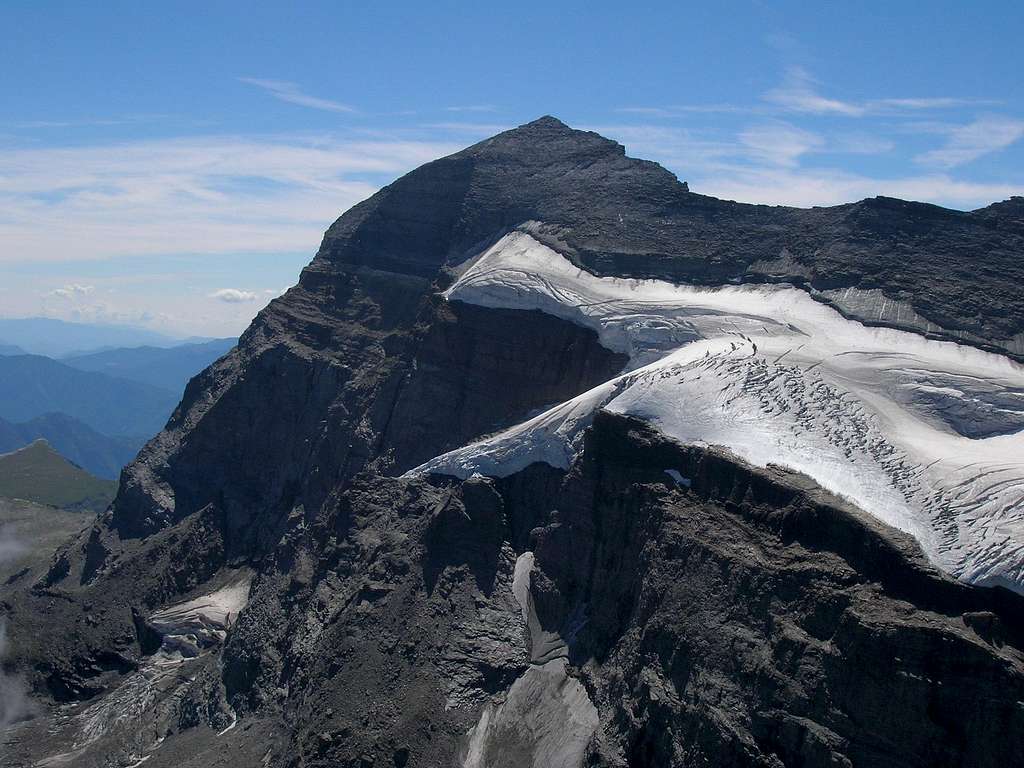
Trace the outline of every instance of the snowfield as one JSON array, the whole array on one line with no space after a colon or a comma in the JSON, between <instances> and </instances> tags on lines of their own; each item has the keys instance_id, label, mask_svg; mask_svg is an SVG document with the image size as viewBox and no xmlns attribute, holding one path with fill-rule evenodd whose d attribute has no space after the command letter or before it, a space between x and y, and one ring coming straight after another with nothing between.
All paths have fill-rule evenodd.
<instances>
[{"instance_id":1,"label":"snowfield","mask_svg":"<svg viewBox=\"0 0 1024 768\"><path fill-rule=\"evenodd\" d=\"M169 606L153 614L146 623L161 636L163 654L175 658L192 658L199 655L203 649L223 642L242 609L247 605L252 579L252 573L244 572L239 579L213 592L188 601Z\"/></svg>"},{"instance_id":2,"label":"snowfield","mask_svg":"<svg viewBox=\"0 0 1024 768\"><path fill-rule=\"evenodd\" d=\"M914 535L935 565L968 582L1005 585L1024 593L1024 367L1006 357L904 331L863 326L789 285L752 285L700 288L659 281L596 277L522 231L511 232L464 267L445 297L486 307L539 310L593 329L604 346L631 357L625 373L502 433L435 458L412 471L505 476L539 460L566 469L579 449L581 434L598 408L645 419L669 436L687 444L723 446L754 465L779 464L803 473L890 525Z\"/></svg>"}]
</instances>

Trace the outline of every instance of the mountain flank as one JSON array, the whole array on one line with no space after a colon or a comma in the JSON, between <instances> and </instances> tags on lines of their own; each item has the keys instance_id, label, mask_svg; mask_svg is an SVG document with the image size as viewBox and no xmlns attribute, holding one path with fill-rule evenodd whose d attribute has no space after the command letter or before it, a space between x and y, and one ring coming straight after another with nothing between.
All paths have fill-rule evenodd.
<instances>
[{"instance_id":1,"label":"mountain flank","mask_svg":"<svg viewBox=\"0 0 1024 768\"><path fill-rule=\"evenodd\" d=\"M100 479L68 461L56 451L44 439L38 439L30 445L10 453L0 454L0 496L12 499L20 499L59 508L102 510L110 503L116 490L116 482Z\"/></svg>"},{"instance_id":2,"label":"mountain flank","mask_svg":"<svg viewBox=\"0 0 1024 768\"><path fill-rule=\"evenodd\" d=\"M698 195L654 163L627 158L621 145L546 117L424 166L339 217L296 286L263 309L235 347L191 381L165 427L124 470L114 503L56 551L46 570L4 586L2 596L11 639L8 665L24 672L42 712L7 735L0 755L15 763L303 768L387 766L805 766L1004 766L1024 755L1024 597L1008 589L960 582L927 560L917 540L800 473L714 445L666 437L642 396L663 387L731 375L702 414L673 399L667 407L683 423L722 411L749 428L791 423L805 432L817 407L841 471L852 454L880 463L909 488L915 466L898 445L875 438L869 399L823 374L832 359L865 361L856 371L962 448L1018 439L996 428L969 439L940 418L952 391L985 396L957 398L956 408L1008 409L1021 356L1024 213L1016 200L968 213L883 198L810 210L746 205ZM838 331L818 362L757 348L803 331L755 312L677 302L676 326L651 313L637 277L725 289L794 290L815 312L835 305L848 317L948 341L985 359L970 375L900 366L894 384ZM547 279L536 303L495 307L496 285L481 278L479 294L446 294L486 252L512 235L531 238L568 259L561 284ZM635 369L632 347L610 344L605 325L572 321L586 275L620 279L627 290L612 318L665 367ZM486 452L492 472L424 470L437 456ZM530 288L512 247L501 279L521 301ZM545 447L522 465L510 463L524 443ZM601 407L619 393L635 398L629 412ZM668 356L707 344L686 366ZM757 401L750 411L733 411L740 393ZM985 497L976 521L996 520ZM699 329L722 326L721 337L699 337ZM999 549L1011 561L1024 548Z\"/></svg>"}]
</instances>

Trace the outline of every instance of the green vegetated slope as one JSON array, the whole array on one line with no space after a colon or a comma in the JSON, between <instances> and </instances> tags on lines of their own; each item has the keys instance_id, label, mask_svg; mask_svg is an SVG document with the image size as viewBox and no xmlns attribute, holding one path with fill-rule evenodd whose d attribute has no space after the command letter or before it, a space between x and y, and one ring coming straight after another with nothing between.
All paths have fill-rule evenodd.
<instances>
[{"instance_id":1,"label":"green vegetated slope","mask_svg":"<svg viewBox=\"0 0 1024 768\"><path fill-rule=\"evenodd\" d=\"M4 591L15 583L29 582L45 573L58 546L91 523L94 518L93 511L60 509L20 499L0 498L0 600L4 595Z\"/></svg>"},{"instance_id":2,"label":"green vegetated slope","mask_svg":"<svg viewBox=\"0 0 1024 768\"><path fill-rule=\"evenodd\" d=\"M62 413L48 413L25 422L15 424L0 417L0 454L11 452L27 446L38 439L44 439L59 453L73 463L100 478L116 481L123 466L133 459L145 441L145 437L121 436L110 436L102 434L77 419Z\"/></svg>"},{"instance_id":3,"label":"green vegetated slope","mask_svg":"<svg viewBox=\"0 0 1024 768\"><path fill-rule=\"evenodd\" d=\"M30 445L13 452L0 455L0 497L26 500L55 507L98 510L103 508L112 500L117 486L116 482L98 478L68 461L58 453L44 440L37 440Z\"/></svg>"}]
</instances>

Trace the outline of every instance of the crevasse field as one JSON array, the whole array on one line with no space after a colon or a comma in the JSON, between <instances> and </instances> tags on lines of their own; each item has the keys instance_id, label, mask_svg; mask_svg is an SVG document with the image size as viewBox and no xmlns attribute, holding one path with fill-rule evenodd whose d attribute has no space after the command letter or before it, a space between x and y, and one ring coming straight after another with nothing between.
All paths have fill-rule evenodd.
<instances>
[{"instance_id":1,"label":"crevasse field","mask_svg":"<svg viewBox=\"0 0 1024 768\"><path fill-rule=\"evenodd\" d=\"M1024 367L1006 357L950 342L934 341L913 333L867 326L848 319L796 287L780 285L735 286L707 289L659 281L595 277L523 231L513 232L464 265L445 298L489 307L539 310L594 329L605 347L629 355L630 363L621 375L500 434L443 455L411 471L440 471L464 478L476 473L503 477L537 460L567 468L596 408L643 418L682 443L721 446L754 465L778 464L803 473L886 523L914 535L934 564L964 581L1024 588ZM686 482L674 467L665 467L680 482Z\"/></svg>"}]
</instances>

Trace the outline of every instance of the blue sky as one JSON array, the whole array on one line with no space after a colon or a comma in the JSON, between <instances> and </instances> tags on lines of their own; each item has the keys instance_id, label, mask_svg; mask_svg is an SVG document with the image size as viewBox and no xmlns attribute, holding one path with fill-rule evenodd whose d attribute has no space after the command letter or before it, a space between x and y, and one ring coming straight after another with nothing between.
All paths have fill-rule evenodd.
<instances>
[{"instance_id":1,"label":"blue sky","mask_svg":"<svg viewBox=\"0 0 1024 768\"><path fill-rule=\"evenodd\" d=\"M745 201L795 205L834 204L883 193L968 210L1024 191L1024 99L1019 52L1024 26L1024 4L1009 2L866 3L668 2L632 7L619 3L288 3L3 2L0 15L0 314L139 324L173 334L237 334L266 301L294 282L331 220L406 170L498 131L548 113L619 140L631 155L659 160L699 192Z\"/></svg>"}]
</instances>

